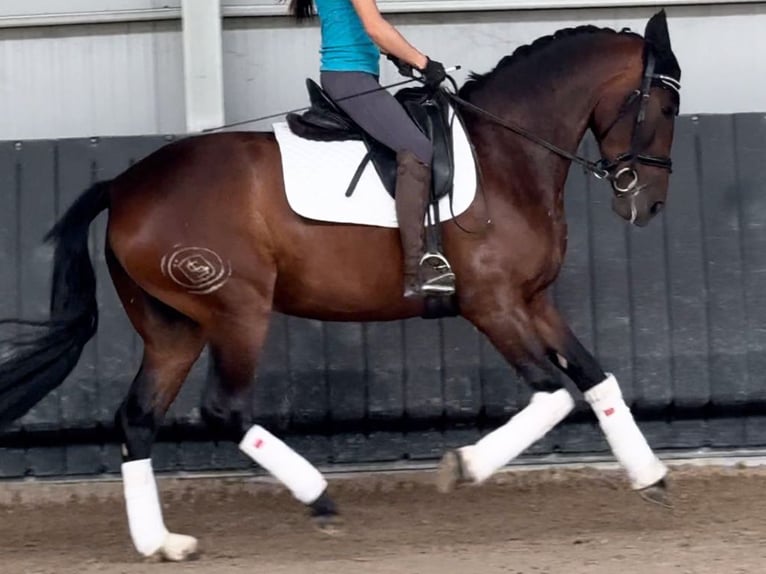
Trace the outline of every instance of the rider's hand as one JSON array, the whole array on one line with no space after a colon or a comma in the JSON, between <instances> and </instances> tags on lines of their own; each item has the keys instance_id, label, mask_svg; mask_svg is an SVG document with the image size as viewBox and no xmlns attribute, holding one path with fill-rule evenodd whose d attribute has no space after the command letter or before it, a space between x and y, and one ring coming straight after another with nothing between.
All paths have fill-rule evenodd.
<instances>
[{"instance_id":1,"label":"rider's hand","mask_svg":"<svg viewBox=\"0 0 766 574\"><path fill-rule=\"evenodd\" d=\"M387 54L387 59L393 63L397 68L400 75L411 78L414 76L414 70L413 66L396 57L391 54Z\"/></svg>"},{"instance_id":2,"label":"rider's hand","mask_svg":"<svg viewBox=\"0 0 766 574\"><path fill-rule=\"evenodd\" d=\"M444 81L447 75L443 64L437 61L432 60L428 57L426 65L421 71L424 83L429 87L436 87L440 85L442 81Z\"/></svg>"}]
</instances>

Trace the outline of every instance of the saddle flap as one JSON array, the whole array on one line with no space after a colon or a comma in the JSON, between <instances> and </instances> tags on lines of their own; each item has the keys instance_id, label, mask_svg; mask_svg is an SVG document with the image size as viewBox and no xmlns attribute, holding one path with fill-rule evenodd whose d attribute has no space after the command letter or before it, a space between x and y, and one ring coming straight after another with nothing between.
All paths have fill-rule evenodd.
<instances>
[{"instance_id":1,"label":"saddle flap","mask_svg":"<svg viewBox=\"0 0 766 574\"><path fill-rule=\"evenodd\" d=\"M454 171L452 132L449 118L450 105L442 92L431 93L427 88L411 88L402 90L396 94L397 99L401 102L412 119L431 141L433 146L432 177L432 199L438 199L451 193Z\"/></svg>"}]
</instances>

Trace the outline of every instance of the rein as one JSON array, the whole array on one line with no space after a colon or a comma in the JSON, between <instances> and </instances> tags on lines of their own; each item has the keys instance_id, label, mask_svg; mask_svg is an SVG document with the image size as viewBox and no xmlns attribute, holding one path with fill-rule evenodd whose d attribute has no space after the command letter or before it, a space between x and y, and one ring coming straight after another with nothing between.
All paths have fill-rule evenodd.
<instances>
[{"instance_id":1,"label":"rein","mask_svg":"<svg viewBox=\"0 0 766 574\"><path fill-rule=\"evenodd\" d=\"M609 172L601 165L604 160L592 161L563 149L531 132L512 121L506 120L454 94L447 92L449 98L453 101L500 126L501 126L558 155L581 165L599 179L608 178Z\"/></svg>"},{"instance_id":2,"label":"rein","mask_svg":"<svg viewBox=\"0 0 766 574\"><path fill-rule=\"evenodd\" d=\"M213 132L233 127L236 127L266 120L280 118L288 114L302 112L311 109L311 105L275 113L250 119L243 120L215 127L202 129L201 133ZM413 75L404 80L399 81L374 88L335 99L334 101L339 102L390 89L403 86L415 82L422 81L421 77ZM458 65L445 70L449 72L460 70L462 67Z\"/></svg>"},{"instance_id":3,"label":"rein","mask_svg":"<svg viewBox=\"0 0 766 574\"><path fill-rule=\"evenodd\" d=\"M450 99L461 106L487 119L564 158L580 165L597 178L610 181L617 197L621 197L637 189L639 177L633 165L639 163L672 171L672 160L668 157L660 157L638 152L640 129L644 122L651 88L655 85L678 92L681 84L674 78L654 72L655 64L655 57L651 50L646 50L647 58L640 89L634 90L626 99L617 117L598 138L603 139L631 108L636 101L640 101L640 106L635 122L629 151L619 154L613 161L606 158L594 161L564 149L538 136L516 123L502 118L462 98L455 93L445 92ZM624 175L630 175L630 181L622 187L619 182ZM626 162L630 162L626 167L618 167Z\"/></svg>"},{"instance_id":4,"label":"rein","mask_svg":"<svg viewBox=\"0 0 766 574\"><path fill-rule=\"evenodd\" d=\"M215 127L202 129L202 133L213 132L233 127L236 127L266 120L280 118L288 114L310 110L311 105L275 113L250 119L243 120ZM352 94L337 99L334 101L341 101L358 97L396 87L400 87L413 82L418 81L418 78L413 77L408 79ZM458 66L449 70L455 70L460 68Z\"/></svg>"}]
</instances>

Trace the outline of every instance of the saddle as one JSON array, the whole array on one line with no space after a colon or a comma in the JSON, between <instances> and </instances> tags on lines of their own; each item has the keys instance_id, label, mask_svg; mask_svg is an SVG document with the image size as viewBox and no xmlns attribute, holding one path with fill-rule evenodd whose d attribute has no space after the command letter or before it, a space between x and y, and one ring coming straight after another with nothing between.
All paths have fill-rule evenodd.
<instances>
[{"instance_id":1,"label":"saddle","mask_svg":"<svg viewBox=\"0 0 766 574\"><path fill-rule=\"evenodd\" d=\"M396 153L370 136L351 119L344 111L340 109L319 85L311 79L307 79L306 83L311 105L303 114L291 113L286 116L287 125L295 135L309 140L320 141L360 140L364 142L367 152L349 184L346 195L351 195L367 164L371 161L390 197L395 197L396 173ZM449 117L450 108L446 97L440 92L434 92L424 87L402 89L394 95L421 131L432 141L433 147L431 204L452 193L453 187L454 166L451 127Z\"/></svg>"}]
</instances>

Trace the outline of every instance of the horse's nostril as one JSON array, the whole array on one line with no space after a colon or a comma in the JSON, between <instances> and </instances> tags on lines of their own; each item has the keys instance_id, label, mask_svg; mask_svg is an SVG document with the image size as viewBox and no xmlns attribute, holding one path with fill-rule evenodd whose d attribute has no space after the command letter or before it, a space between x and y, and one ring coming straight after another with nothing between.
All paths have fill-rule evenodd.
<instances>
[{"instance_id":1,"label":"horse's nostril","mask_svg":"<svg viewBox=\"0 0 766 574\"><path fill-rule=\"evenodd\" d=\"M660 201L657 201L651 206L650 211L653 216L659 214L657 213L661 212L664 207L664 202Z\"/></svg>"}]
</instances>

